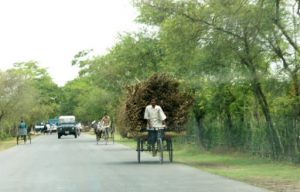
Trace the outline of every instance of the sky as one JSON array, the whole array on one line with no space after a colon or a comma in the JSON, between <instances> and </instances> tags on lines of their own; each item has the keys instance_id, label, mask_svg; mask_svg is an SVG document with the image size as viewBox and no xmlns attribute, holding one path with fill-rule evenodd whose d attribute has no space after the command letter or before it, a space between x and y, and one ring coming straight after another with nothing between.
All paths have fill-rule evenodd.
<instances>
[{"instance_id":1,"label":"sky","mask_svg":"<svg viewBox=\"0 0 300 192\"><path fill-rule=\"evenodd\" d=\"M139 27L134 21L138 14L137 10L132 5L131 0L0 0L0 70L6 70L13 67L14 63L18 62L37 61L40 67L46 68L55 83L62 87L66 82L75 78L78 74L78 68L70 64L75 54L86 49L94 49L93 54L100 55L107 53L107 50L117 43L119 33L138 31Z\"/></svg>"}]
</instances>

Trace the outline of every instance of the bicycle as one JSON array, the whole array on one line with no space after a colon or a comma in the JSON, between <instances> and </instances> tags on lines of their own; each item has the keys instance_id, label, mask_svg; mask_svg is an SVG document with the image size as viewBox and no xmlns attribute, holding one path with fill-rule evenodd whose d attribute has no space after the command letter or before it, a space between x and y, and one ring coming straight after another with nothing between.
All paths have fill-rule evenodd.
<instances>
[{"instance_id":1,"label":"bicycle","mask_svg":"<svg viewBox=\"0 0 300 192\"><path fill-rule=\"evenodd\" d=\"M106 146L108 143L109 135L108 131L109 133L108 129L110 128L100 128L102 129L97 128L95 133L96 135L96 141L98 145L99 143L99 142L102 136L103 136Z\"/></svg>"},{"instance_id":2,"label":"bicycle","mask_svg":"<svg viewBox=\"0 0 300 192\"><path fill-rule=\"evenodd\" d=\"M96 138L96 142L98 145L102 134L102 130L101 130L98 128L96 128L95 131Z\"/></svg>"},{"instance_id":3,"label":"bicycle","mask_svg":"<svg viewBox=\"0 0 300 192\"><path fill-rule=\"evenodd\" d=\"M19 137L22 137L25 145L26 143L26 141L29 140L30 145L31 143L31 133L29 132L25 135L19 135L18 133L16 140L17 138L17 146L19 143Z\"/></svg>"},{"instance_id":4,"label":"bicycle","mask_svg":"<svg viewBox=\"0 0 300 192\"><path fill-rule=\"evenodd\" d=\"M169 161L172 162L173 162L173 152L172 137L170 136L165 136L165 130L163 129L160 129L156 130L152 130L156 135L156 139L154 143L155 144L150 144L149 141L149 133L147 134L137 138L137 155L138 163L140 163L141 159L141 152L146 151L152 152L153 156L156 156L157 152L159 155L159 162L162 164L164 160L164 156L163 152L166 151L168 151ZM144 143L147 143L147 148L144 148ZM166 145L165 146L164 141L166 141Z\"/></svg>"},{"instance_id":5,"label":"bicycle","mask_svg":"<svg viewBox=\"0 0 300 192\"><path fill-rule=\"evenodd\" d=\"M108 143L109 133L108 134L109 130L108 129L110 128L106 127L104 129L104 135L105 145L109 144Z\"/></svg>"}]
</instances>

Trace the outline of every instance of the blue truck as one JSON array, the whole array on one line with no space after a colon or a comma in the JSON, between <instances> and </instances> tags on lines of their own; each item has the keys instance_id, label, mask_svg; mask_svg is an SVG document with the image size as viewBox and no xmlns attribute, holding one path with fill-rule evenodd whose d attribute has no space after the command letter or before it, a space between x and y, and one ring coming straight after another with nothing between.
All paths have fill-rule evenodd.
<instances>
[{"instance_id":1,"label":"blue truck","mask_svg":"<svg viewBox=\"0 0 300 192\"><path fill-rule=\"evenodd\" d=\"M54 119L50 119L49 118L48 123L50 126L50 131L49 129L50 133L58 131L57 130L59 119L57 118L52 118Z\"/></svg>"}]
</instances>

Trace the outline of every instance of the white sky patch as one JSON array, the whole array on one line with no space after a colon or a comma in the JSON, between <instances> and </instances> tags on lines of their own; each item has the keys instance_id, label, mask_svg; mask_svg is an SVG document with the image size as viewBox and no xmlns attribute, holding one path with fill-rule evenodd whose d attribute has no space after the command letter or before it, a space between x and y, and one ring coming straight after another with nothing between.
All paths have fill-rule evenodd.
<instances>
[{"instance_id":1,"label":"white sky patch","mask_svg":"<svg viewBox=\"0 0 300 192\"><path fill-rule=\"evenodd\" d=\"M47 68L54 81L60 86L73 79L77 76L78 69L71 65L71 61L76 53L85 49L93 49L95 54L100 55L105 54L108 48L112 47L117 41L117 37L119 33L137 31L139 26L133 21L138 14L136 9L131 4L131 0L34 0L0 0L0 69L5 70L12 67L14 62L25 62L31 60L38 61L41 67Z\"/></svg>"}]
</instances>

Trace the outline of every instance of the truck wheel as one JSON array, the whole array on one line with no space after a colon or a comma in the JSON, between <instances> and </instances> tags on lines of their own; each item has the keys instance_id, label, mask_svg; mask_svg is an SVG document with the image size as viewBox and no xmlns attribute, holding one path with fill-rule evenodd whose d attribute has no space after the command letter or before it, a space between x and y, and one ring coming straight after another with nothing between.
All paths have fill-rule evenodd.
<instances>
[{"instance_id":1,"label":"truck wheel","mask_svg":"<svg viewBox=\"0 0 300 192\"><path fill-rule=\"evenodd\" d=\"M59 135L58 133L58 139L62 138L61 137L60 133Z\"/></svg>"},{"instance_id":2,"label":"truck wheel","mask_svg":"<svg viewBox=\"0 0 300 192\"><path fill-rule=\"evenodd\" d=\"M74 137L77 138L77 134L75 132Z\"/></svg>"}]
</instances>

